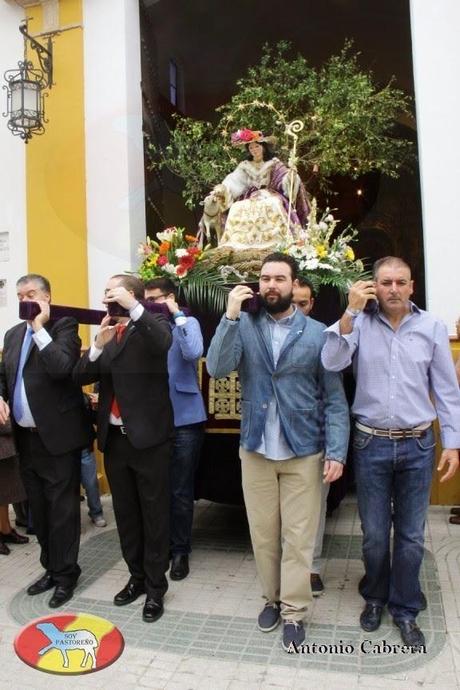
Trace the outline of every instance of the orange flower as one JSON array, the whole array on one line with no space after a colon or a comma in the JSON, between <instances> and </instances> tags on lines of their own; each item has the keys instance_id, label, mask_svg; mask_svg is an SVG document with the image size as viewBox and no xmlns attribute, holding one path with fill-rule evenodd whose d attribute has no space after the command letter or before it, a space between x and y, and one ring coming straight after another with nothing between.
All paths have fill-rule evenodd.
<instances>
[{"instance_id":1,"label":"orange flower","mask_svg":"<svg viewBox=\"0 0 460 690\"><path fill-rule=\"evenodd\" d=\"M193 243L197 241L197 237L195 236L189 235L185 235L185 240L190 243Z\"/></svg>"},{"instance_id":2,"label":"orange flower","mask_svg":"<svg viewBox=\"0 0 460 690\"><path fill-rule=\"evenodd\" d=\"M160 255L164 255L167 254L168 251L171 245L170 246L170 242L164 241L160 244L159 251Z\"/></svg>"}]
</instances>

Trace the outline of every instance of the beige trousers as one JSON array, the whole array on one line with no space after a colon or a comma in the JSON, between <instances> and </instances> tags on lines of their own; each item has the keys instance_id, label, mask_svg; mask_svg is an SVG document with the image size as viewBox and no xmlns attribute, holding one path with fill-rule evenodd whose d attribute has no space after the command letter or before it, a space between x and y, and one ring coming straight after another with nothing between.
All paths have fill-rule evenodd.
<instances>
[{"instance_id":1,"label":"beige trousers","mask_svg":"<svg viewBox=\"0 0 460 690\"><path fill-rule=\"evenodd\" d=\"M263 455L240 448L240 456L242 463L242 483L256 565L264 596L270 602L281 601L281 615L284 620L302 620L312 599L310 580L310 572L320 511L323 453L277 461L267 460Z\"/></svg>"}]
</instances>

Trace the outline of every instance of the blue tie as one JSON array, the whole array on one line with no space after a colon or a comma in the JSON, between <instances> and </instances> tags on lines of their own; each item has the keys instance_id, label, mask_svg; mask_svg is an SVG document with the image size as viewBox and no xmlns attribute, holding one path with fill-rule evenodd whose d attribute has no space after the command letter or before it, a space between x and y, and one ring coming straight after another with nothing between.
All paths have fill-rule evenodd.
<instances>
[{"instance_id":1,"label":"blue tie","mask_svg":"<svg viewBox=\"0 0 460 690\"><path fill-rule=\"evenodd\" d=\"M22 397L22 391L23 371L30 345L33 332L32 327L28 327L25 334L22 346L15 384L13 402L13 415L16 422L20 421L24 413Z\"/></svg>"}]
</instances>

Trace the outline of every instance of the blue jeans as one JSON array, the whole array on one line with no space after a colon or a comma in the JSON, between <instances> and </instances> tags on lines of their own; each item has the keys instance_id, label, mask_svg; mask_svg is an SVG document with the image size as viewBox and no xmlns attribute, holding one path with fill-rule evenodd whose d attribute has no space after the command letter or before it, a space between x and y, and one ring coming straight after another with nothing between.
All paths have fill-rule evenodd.
<instances>
[{"instance_id":1,"label":"blue jeans","mask_svg":"<svg viewBox=\"0 0 460 690\"><path fill-rule=\"evenodd\" d=\"M81 457L81 483L85 489L89 511L88 512L89 516L93 519L97 517L102 516L103 510L100 499L99 487L97 477L96 462L93 452L89 449L83 449Z\"/></svg>"},{"instance_id":2,"label":"blue jeans","mask_svg":"<svg viewBox=\"0 0 460 690\"><path fill-rule=\"evenodd\" d=\"M419 575L424 549L424 529L429 500L433 468L435 443L433 431L430 427L422 438L398 440L377 437L355 430L353 443L358 505L363 535L363 553L365 574L359 585L359 590L366 602L387 605L394 620L415 619L421 607L421 594ZM390 557L390 536L392 521L394 530L393 553Z\"/></svg>"},{"instance_id":3,"label":"blue jeans","mask_svg":"<svg viewBox=\"0 0 460 690\"><path fill-rule=\"evenodd\" d=\"M191 550L191 538L194 503L194 486L195 474L199 459L204 433L204 427L203 423L175 427L175 434L171 467L171 511L170 534L170 548L172 556L189 554Z\"/></svg>"}]
</instances>

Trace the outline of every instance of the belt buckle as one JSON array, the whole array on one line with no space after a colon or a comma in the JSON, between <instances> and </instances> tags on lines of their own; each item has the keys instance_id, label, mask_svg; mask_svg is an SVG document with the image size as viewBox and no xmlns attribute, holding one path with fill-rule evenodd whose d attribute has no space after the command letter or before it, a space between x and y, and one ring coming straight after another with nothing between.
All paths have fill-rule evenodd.
<instances>
[{"instance_id":1,"label":"belt buckle","mask_svg":"<svg viewBox=\"0 0 460 690\"><path fill-rule=\"evenodd\" d=\"M389 439L392 440L400 440L401 438L405 438L405 433L400 431L402 430L393 429L389 429L388 431Z\"/></svg>"},{"instance_id":2,"label":"belt buckle","mask_svg":"<svg viewBox=\"0 0 460 690\"><path fill-rule=\"evenodd\" d=\"M119 428L122 435L127 435L127 433L124 425L120 425Z\"/></svg>"}]
</instances>

